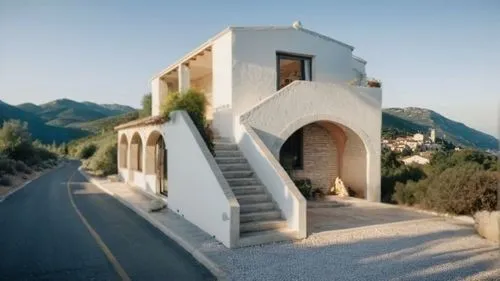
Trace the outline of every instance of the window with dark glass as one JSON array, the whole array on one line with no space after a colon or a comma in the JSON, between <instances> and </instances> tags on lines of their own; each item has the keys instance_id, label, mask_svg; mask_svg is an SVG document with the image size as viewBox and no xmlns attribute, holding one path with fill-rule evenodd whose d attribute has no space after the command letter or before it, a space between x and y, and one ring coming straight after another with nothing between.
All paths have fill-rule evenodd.
<instances>
[{"instance_id":1,"label":"window with dark glass","mask_svg":"<svg viewBox=\"0 0 500 281\"><path fill-rule=\"evenodd\" d=\"M312 72L311 61L311 57L293 55L282 53L277 53L277 88L278 90L284 87L292 82L296 80L307 80L311 81Z\"/></svg>"}]
</instances>

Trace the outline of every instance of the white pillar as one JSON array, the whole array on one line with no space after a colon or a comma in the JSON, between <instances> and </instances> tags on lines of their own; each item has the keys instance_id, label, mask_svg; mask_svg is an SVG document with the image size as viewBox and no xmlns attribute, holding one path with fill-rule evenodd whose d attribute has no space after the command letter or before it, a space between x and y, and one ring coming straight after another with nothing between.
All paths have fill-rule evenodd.
<instances>
[{"instance_id":1,"label":"white pillar","mask_svg":"<svg viewBox=\"0 0 500 281\"><path fill-rule=\"evenodd\" d=\"M179 92L182 93L186 92L190 87L190 70L188 66L184 64L180 64L182 65L179 65L178 72Z\"/></svg>"},{"instance_id":2,"label":"white pillar","mask_svg":"<svg viewBox=\"0 0 500 281\"><path fill-rule=\"evenodd\" d=\"M153 116L157 116L161 114L161 106L166 97L168 93L168 86L166 82L167 81L165 81L159 77L156 78L151 81L152 106L152 114Z\"/></svg>"}]
</instances>

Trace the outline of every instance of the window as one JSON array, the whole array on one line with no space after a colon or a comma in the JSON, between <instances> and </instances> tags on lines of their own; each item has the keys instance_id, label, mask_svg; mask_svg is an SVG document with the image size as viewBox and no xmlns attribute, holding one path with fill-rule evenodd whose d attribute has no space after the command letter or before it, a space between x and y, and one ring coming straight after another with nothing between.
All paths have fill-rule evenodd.
<instances>
[{"instance_id":1,"label":"window","mask_svg":"<svg viewBox=\"0 0 500 281\"><path fill-rule=\"evenodd\" d=\"M277 53L277 88L278 90L284 87L292 82L296 80L305 80L312 81L312 76L311 57L291 55L282 53Z\"/></svg>"},{"instance_id":2,"label":"window","mask_svg":"<svg viewBox=\"0 0 500 281\"><path fill-rule=\"evenodd\" d=\"M280 151L280 161L282 165L285 169L289 168L298 169L303 169L303 129L301 128L292 134L285 142L282 147Z\"/></svg>"}]
</instances>

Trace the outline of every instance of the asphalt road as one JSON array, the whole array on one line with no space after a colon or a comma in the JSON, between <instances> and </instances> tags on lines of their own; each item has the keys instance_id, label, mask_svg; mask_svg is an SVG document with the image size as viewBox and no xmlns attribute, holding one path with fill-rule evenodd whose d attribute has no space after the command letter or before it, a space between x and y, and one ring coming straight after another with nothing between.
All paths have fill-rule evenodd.
<instances>
[{"instance_id":1,"label":"asphalt road","mask_svg":"<svg viewBox=\"0 0 500 281\"><path fill-rule=\"evenodd\" d=\"M140 217L110 196L88 182L76 171L78 163L72 162L39 178L0 203L0 280L166 280L215 280L211 273L178 245Z\"/></svg>"}]
</instances>

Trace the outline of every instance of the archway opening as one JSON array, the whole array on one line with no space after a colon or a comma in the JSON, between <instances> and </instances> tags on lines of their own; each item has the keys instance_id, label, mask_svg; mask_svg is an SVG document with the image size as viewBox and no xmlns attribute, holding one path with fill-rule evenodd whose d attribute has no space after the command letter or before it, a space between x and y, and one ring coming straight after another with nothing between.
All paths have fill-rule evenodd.
<instances>
[{"instance_id":1,"label":"archway opening","mask_svg":"<svg viewBox=\"0 0 500 281\"><path fill-rule=\"evenodd\" d=\"M145 173L149 175L156 175L156 192L165 195L168 193L167 186L167 152L165 142L163 136L157 131L153 131L149 136L146 143L146 158Z\"/></svg>"},{"instance_id":2,"label":"archway opening","mask_svg":"<svg viewBox=\"0 0 500 281\"><path fill-rule=\"evenodd\" d=\"M125 134L122 134L120 140L118 152L119 158L119 167L122 168L126 168L129 166L127 165L128 159L128 140Z\"/></svg>"},{"instance_id":3,"label":"archway opening","mask_svg":"<svg viewBox=\"0 0 500 281\"><path fill-rule=\"evenodd\" d=\"M140 135L136 132L133 136L131 140L130 149L130 165L129 165L132 170L141 171L142 171L143 155L143 148L142 141Z\"/></svg>"},{"instance_id":4,"label":"archway opening","mask_svg":"<svg viewBox=\"0 0 500 281\"><path fill-rule=\"evenodd\" d=\"M316 121L303 126L290 135L282 145L279 152L280 163L297 185L306 186L311 186L311 198L314 194L333 195L336 178L340 178L349 192L350 197L366 198L367 178L367 152L361 138L352 130L342 125L328 121Z\"/></svg>"}]
</instances>

